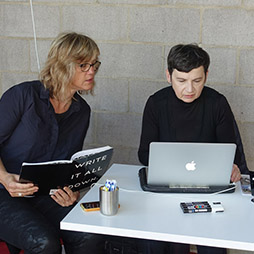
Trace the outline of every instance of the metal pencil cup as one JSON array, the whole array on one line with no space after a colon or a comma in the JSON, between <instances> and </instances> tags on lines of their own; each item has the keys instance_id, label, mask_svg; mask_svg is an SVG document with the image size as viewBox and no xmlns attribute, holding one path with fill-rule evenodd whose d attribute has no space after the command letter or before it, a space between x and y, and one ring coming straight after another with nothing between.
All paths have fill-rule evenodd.
<instances>
[{"instance_id":1,"label":"metal pencil cup","mask_svg":"<svg viewBox=\"0 0 254 254\"><path fill-rule=\"evenodd\" d=\"M114 191L107 191L102 188L105 186L101 186L99 190L100 206L100 211L103 215L107 215L109 216L114 215L118 212L119 200L119 190L118 186Z\"/></svg>"}]
</instances>

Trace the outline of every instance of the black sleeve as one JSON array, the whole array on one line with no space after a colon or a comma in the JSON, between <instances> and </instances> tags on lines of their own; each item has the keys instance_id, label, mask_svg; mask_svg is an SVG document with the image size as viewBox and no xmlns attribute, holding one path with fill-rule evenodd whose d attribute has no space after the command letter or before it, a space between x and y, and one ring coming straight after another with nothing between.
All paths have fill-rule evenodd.
<instances>
[{"instance_id":1,"label":"black sleeve","mask_svg":"<svg viewBox=\"0 0 254 254\"><path fill-rule=\"evenodd\" d=\"M1 117L0 132L0 148L4 142L5 141L10 137L18 124L20 123L22 115L24 114L24 106L25 96L22 95L24 94L22 91L19 86L13 86L5 92L2 96L0 100L0 113Z\"/></svg>"},{"instance_id":2,"label":"black sleeve","mask_svg":"<svg viewBox=\"0 0 254 254\"><path fill-rule=\"evenodd\" d=\"M236 141L233 124L234 117L230 107L225 97L221 96L217 105L217 112L215 121L216 125L216 134L217 142L222 143L236 143Z\"/></svg>"},{"instance_id":3,"label":"black sleeve","mask_svg":"<svg viewBox=\"0 0 254 254\"><path fill-rule=\"evenodd\" d=\"M142 164L147 166L148 165L149 151L149 146L151 142L160 140L159 139L159 132L158 119L158 115L156 112L156 110L153 99L154 98L150 97L147 102L144 109L143 116L142 125L142 129L140 143L139 147L138 154L139 159Z\"/></svg>"},{"instance_id":4,"label":"black sleeve","mask_svg":"<svg viewBox=\"0 0 254 254\"><path fill-rule=\"evenodd\" d=\"M234 118L234 128L236 139L237 148L236 155L236 160L235 162L238 166L242 174L248 174L249 170L248 169L247 162L245 156L244 150L239 130L236 122Z\"/></svg>"},{"instance_id":5,"label":"black sleeve","mask_svg":"<svg viewBox=\"0 0 254 254\"><path fill-rule=\"evenodd\" d=\"M234 163L238 165L239 169L240 168L241 162L241 148L243 152L241 140L239 139L240 135L241 134L237 133L238 129L231 109L229 104L224 96L221 96L218 107L219 107L217 118L216 132L217 142L224 143L235 143L237 146L235 158ZM245 157L243 153L244 159Z\"/></svg>"}]
</instances>

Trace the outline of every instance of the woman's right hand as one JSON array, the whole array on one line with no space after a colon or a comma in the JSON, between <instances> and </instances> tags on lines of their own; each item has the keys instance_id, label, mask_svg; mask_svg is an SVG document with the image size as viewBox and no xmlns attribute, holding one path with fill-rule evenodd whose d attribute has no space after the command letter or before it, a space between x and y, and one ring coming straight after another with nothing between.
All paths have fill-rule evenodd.
<instances>
[{"instance_id":1,"label":"woman's right hand","mask_svg":"<svg viewBox=\"0 0 254 254\"><path fill-rule=\"evenodd\" d=\"M32 183L20 183L19 180L19 175L15 174L11 174L6 172L3 177L2 176L1 182L12 197L22 197L32 195L36 192L38 191L38 187L36 186Z\"/></svg>"}]
</instances>

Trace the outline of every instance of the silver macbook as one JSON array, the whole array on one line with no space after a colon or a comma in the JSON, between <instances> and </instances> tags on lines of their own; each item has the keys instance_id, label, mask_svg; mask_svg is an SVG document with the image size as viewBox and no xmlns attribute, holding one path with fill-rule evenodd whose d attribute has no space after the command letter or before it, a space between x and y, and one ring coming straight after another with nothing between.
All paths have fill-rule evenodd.
<instances>
[{"instance_id":1,"label":"silver macbook","mask_svg":"<svg viewBox=\"0 0 254 254\"><path fill-rule=\"evenodd\" d=\"M150 144L149 161L147 176L147 181L148 185L165 186L169 186L169 188L182 188L189 187L205 188L213 186L229 186L231 173L236 149L236 144L212 143L183 143L153 142Z\"/></svg>"}]
</instances>

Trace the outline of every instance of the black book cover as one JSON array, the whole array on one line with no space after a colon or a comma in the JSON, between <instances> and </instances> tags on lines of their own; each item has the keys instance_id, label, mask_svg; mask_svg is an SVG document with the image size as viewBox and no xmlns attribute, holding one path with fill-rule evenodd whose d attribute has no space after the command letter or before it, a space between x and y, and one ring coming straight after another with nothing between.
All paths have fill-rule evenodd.
<instances>
[{"instance_id":1,"label":"black book cover","mask_svg":"<svg viewBox=\"0 0 254 254\"><path fill-rule=\"evenodd\" d=\"M56 189L61 188L67 186L74 191L80 190L89 187L94 183L96 183L107 170L111 159L113 154L113 148L108 146L104 147L81 151L76 153L72 156L71 160L65 160L53 161L38 163L29 163L23 162L20 174L20 182L33 182L34 184L39 186L39 191L33 195L49 195L53 194Z\"/></svg>"}]
</instances>

